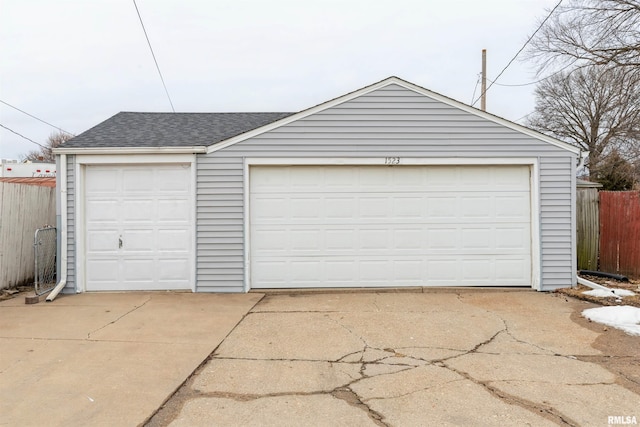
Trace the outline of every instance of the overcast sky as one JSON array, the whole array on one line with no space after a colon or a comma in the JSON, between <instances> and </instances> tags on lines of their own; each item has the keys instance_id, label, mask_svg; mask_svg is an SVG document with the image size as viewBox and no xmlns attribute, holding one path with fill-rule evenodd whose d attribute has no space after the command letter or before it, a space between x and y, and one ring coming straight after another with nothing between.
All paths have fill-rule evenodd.
<instances>
[{"instance_id":1,"label":"overcast sky","mask_svg":"<svg viewBox=\"0 0 640 427\"><path fill-rule=\"evenodd\" d=\"M223 0L136 0L172 100L177 112L216 112L299 111L394 75L468 104L471 100L481 67L481 49L488 50L488 78L493 79L521 47L558 0ZM132 0L0 0L0 100L77 135L120 111L171 111ZM533 85L518 87L493 86L488 92L487 111L515 121L534 110ZM0 124L42 144L55 129L0 103ZM17 159L37 146L0 127L0 157ZM536 81L532 64L516 60L497 82L504 84L520 84Z\"/></svg>"}]
</instances>

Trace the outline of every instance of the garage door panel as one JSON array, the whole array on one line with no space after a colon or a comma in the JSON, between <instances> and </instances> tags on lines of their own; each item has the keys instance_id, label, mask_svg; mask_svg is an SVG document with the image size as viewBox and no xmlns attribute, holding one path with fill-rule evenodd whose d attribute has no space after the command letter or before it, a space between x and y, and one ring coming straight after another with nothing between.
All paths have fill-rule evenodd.
<instances>
[{"instance_id":1,"label":"garage door panel","mask_svg":"<svg viewBox=\"0 0 640 427\"><path fill-rule=\"evenodd\" d=\"M316 229L302 229L292 230L286 234L290 240L289 246L294 250L302 253L308 251L317 252L322 250L322 239L321 232Z\"/></svg>"},{"instance_id":2,"label":"garage door panel","mask_svg":"<svg viewBox=\"0 0 640 427\"><path fill-rule=\"evenodd\" d=\"M112 194L110 195L118 194L119 190L119 170L111 167L104 167L98 170L94 168L91 172L86 174L85 179L85 185L87 190L87 194L93 194L97 195Z\"/></svg>"},{"instance_id":3,"label":"garage door panel","mask_svg":"<svg viewBox=\"0 0 640 427\"><path fill-rule=\"evenodd\" d=\"M423 211L424 202L422 197L396 196L393 200L393 215L395 218L410 219L418 220L424 218Z\"/></svg>"},{"instance_id":4,"label":"garage door panel","mask_svg":"<svg viewBox=\"0 0 640 427\"><path fill-rule=\"evenodd\" d=\"M498 250L521 251L528 251L528 244L530 232L529 227L524 226L516 227L500 227L500 226L495 229L494 235L495 239L495 248Z\"/></svg>"},{"instance_id":5,"label":"garage door panel","mask_svg":"<svg viewBox=\"0 0 640 427\"><path fill-rule=\"evenodd\" d=\"M154 178L155 188L159 190L161 194L174 193L179 193L181 194L188 193L191 171L190 166L186 164L177 167L171 166L164 166L166 167L159 166L156 170L156 174Z\"/></svg>"},{"instance_id":6,"label":"garage door panel","mask_svg":"<svg viewBox=\"0 0 640 427\"><path fill-rule=\"evenodd\" d=\"M359 274L355 277L360 277L360 281L363 283L370 283L379 280L383 280L387 281L393 279L393 262L389 260L368 260L364 259L359 262ZM352 277L349 281L354 282Z\"/></svg>"},{"instance_id":7,"label":"garage door panel","mask_svg":"<svg viewBox=\"0 0 640 427\"><path fill-rule=\"evenodd\" d=\"M120 270L118 261L113 259L93 259L87 263L87 281L104 284L117 283L120 279L119 269Z\"/></svg>"},{"instance_id":8,"label":"garage door panel","mask_svg":"<svg viewBox=\"0 0 640 427\"><path fill-rule=\"evenodd\" d=\"M153 200L149 199L139 199L135 200L123 200L120 204L122 222L138 222L140 221L147 222L153 221L154 215L156 208Z\"/></svg>"},{"instance_id":9,"label":"garage door panel","mask_svg":"<svg viewBox=\"0 0 640 427\"><path fill-rule=\"evenodd\" d=\"M279 196L260 195L255 197L252 201L252 208L259 211L261 213L255 222L256 224L267 223L271 220L281 221L288 211L289 201L285 197Z\"/></svg>"},{"instance_id":10,"label":"garage door panel","mask_svg":"<svg viewBox=\"0 0 640 427\"><path fill-rule=\"evenodd\" d=\"M289 205L284 204L280 206L281 214L285 215L287 211L286 207L290 213L291 218L303 219L319 218L323 207L323 200L316 197L302 197L298 199L290 200Z\"/></svg>"},{"instance_id":11,"label":"garage door panel","mask_svg":"<svg viewBox=\"0 0 640 427\"><path fill-rule=\"evenodd\" d=\"M483 227L485 228L462 228L461 233L461 243L459 247L462 251L470 250L475 251L479 249L489 250L493 248L494 245L492 231L490 228Z\"/></svg>"},{"instance_id":12,"label":"garage door panel","mask_svg":"<svg viewBox=\"0 0 640 427\"><path fill-rule=\"evenodd\" d=\"M162 254L165 253L185 253L189 251L190 247L191 235L190 231L183 228L169 229L163 227L157 230L156 234L157 236L157 241L156 246L158 253Z\"/></svg>"},{"instance_id":13,"label":"garage door panel","mask_svg":"<svg viewBox=\"0 0 640 427\"><path fill-rule=\"evenodd\" d=\"M467 195L460 198L460 209L458 216L465 218L471 218L475 219L482 218L493 218L494 204L492 198L485 196L473 196Z\"/></svg>"},{"instance_id":14,"label":"garage door panel","mask_svg":"<svg viewBox=\"0 0 640 427\"><path fill-rule=\"evenodd\" d=\"M523 192L521 193L504 193L496 196L495 205L495 214L501 221L509 219L519 220L525 222L529 222L529 194Z\"/></svg>"},{"instance_id":15,"label":"garage door panel","mask_svg":"<svg viewBox=\"0 0 640 427\"><path fill-rule=\"evenodd\" d=\"M115 229L101 228L103 229L90 232L86 237L87 249L93 253L98 254L106 254L104 253L113 254L118 252L119 230Z\"/></svg>"},{"instance_id":16,"label":"garage door panel","mask_svg":"<svg viewBox=\"0 0 640 427\"><path fill-rule=\"evenodd\" d=\"M157 201L157 209L156 214L157 222L161 223L166 222L189 222L190 218L190 202L188 198L181 198L183 199L173 198L169 199L159 198Z\"/></svg>"},{"instance_id":17,"label":"garage door panel","mask_svg":"<svg viewBox=\"0 0 640 427\"><path fill-rule=\"evenodd\" d=\"M119 203L114 200L108 200L91 198L86 201L86 208L85 210L88 222L116 222L115 218L119 215L120 210Z\"/></svg>"},{"instance_id":18,"label":"garage door panel","mask_svg":"<svg viewBox=\"0 0 640 427\"><path fill-rule=\"evenodd\" d=\"M323 276L326 277L325 282L335 285L340 284L343 286L354 286L355 283L354 278L358 277L358 260L350 260L338 259L338 260L329 258L329 259L318 261L323 269Z\"/></svg>"},{"instance_id":19,"label":"garage door panel","mask_svg":"<svg viewBox=\"0 0 640 427\"><path fill-rule=\"evenodd\" d=\"M122 265L122 273L123 275L122 280L123 284L129 284L135 282L143 282L152 283L155 278L153 274L149 274L150 271L154 271L156 264L154 259L150 257L138 258L140 257L128 257Z\"/></svg>"},{"instance_id":20,"label":"garage door panel","mask_svg":"<svg viewBox=\"0 0 640 427\"><path fill-rule=\"evenodd\" d=\"M155 234L153 229L136 229L130 228L122 231L121 238L122 244L120 251L124 253L138 252L144 252L151 253L155 251L156 242L155 239Z\"/></svg>"},{"instance_id":21,"label":"garage door panel","mask_svg":"<svg viewBox=\"0 0 640 427\"><path fill-rule=\"evenodd\" d=\"M519 282L521 283L526 281L531 267L529 263L521 259L496 259L495 263L496 267L496 281L504 283Z\"/></svg>"},{"instance_id":22,"label":"garage door panel","mask_svg":"<svg viewBox=\"0 0 640 427\"><path fill-rule=\"evenodd\" d=\"M415 284L421 283L421 279L425 276L426 263L421 259L404 259L394 261L393 266L393 275L391 279L396 279L404 282L409 281Z\"/></svg>"},{"instance_id":23,"label":"garage door panel","mask_svg":"<svg viewBox=\"0 0 640 427\"><path fill-rule=\"evenodd\" d=\"M426 277L425 284L431 286L437 285L444 286L450 286L455 285L458 281L459 264L457 259L453 258L447 258L439 256L440 257L431 257L426 262Z\"/></svg>"},{"instance_id":24,"label":"garage door panel","mask_svg":"<svg viewBox=\"0 0 640 427\"><path fill-rule=\"evenodd\" d=\"M373 167L369 166L321 166L261 167L250 169L250 251L252 287L353 286L456 286L531 285L529 169L522 166ZM498 267L506 269L503 275Z\"/></svg>"},{"instance_id":25,"label":"garage door panel","mask_svg":"<svg viewBox=\"0 0 640 427\"><path fill-rule=\"evenodd\" d=\"M166 258L161 256L159 259L157 275L158 274L157 280L160 282L164 282L179 283L189 285L185 278L189 278L189 263L187 259Z\"/></svg>"},{"instance_id":26,"label":"garage door panel","mask_svg":"<svg viewBox=\"0 0 640 427\"><path fill-rule=\"evenodd\" d=\"M488 282L495 277L493 260L489 259L483 259L463 258L458 261L459 265L461 268L461 279L463 283L467 284L470 282L477 282L479 283Z\"/></svg>"},{"instance_id":27,"label":"garage door panel","mask_svg":"<svg viewBox=\"0 0 640 427\"><path fill-rule=\"evenodd\" d=\"M362 197L358 197L359 211L359 218L382 218L384 219L389 218L392 205L391 202L392 198L387 195L382 194L378 196Z\"/></svg>"},{"instance_id":28,"label":"garage door panel","mask_svg":"<svg viewBox=\"0 0 640 427\"><path fill-rule=\"evenodd\" d=\"M122 170L122 189L127 193L153 193L155 185L155 172L153 169L146 167L130 167Z\"/></svg>"},{"instance_id":29,"label":"garage door panel","mask_svg":"<svg viewBox=\"0 0 640 427\"><path fill-rule=\"evenodd\" d=\"M424 230L420 228L396 228L393 233L393 237L394 241L393 248L397 250L419 250L423 248L427 241Z\"/></svg>"}]
</instances>

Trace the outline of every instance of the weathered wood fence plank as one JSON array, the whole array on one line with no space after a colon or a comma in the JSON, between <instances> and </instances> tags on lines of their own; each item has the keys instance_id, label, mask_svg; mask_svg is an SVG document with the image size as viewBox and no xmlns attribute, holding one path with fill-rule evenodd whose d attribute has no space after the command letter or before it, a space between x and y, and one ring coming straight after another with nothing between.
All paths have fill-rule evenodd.
<instances>
[{"instance_id":1,"label":"weathered wood fence plank","mask_svg":"<svg viewBox=\"0 0 640 427\"><path fill-rule=\"evenodd\" d=\"M0 182L0 288L6 288L11 287L32 281L34 276L34 252L33 243L35 230L46 225L55 226L55 188L21 184Z\"/></svg>"},{"instance_id":2,"label":"weathered wood fence plank","mask_svg":"<svg viewBox=\"0 0 640 427\"><path fill-rule=\"evenodd\" d=\"M599 213L598 188L585 188L577 190L577 204L576 215L577 237L577 255L578 269L583 270L597 270L598 266L599 234Z\"/></svg>"}]
</instances>

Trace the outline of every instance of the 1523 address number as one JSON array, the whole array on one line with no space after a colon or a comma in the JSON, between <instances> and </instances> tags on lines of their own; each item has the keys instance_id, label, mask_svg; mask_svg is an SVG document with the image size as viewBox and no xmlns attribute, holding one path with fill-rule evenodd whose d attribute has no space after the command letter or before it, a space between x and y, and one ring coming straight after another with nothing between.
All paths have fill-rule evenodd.
<instances>
[{"instance_id":1,"label":"1523 address number","mask_svg":"<svg viewBox=\"0 0 640 427\"><path fill-rule=\"evenodd\" d=\"M400 164L400 157L385 157L384 162L385 165L396 165Z\"/></svg>"}]
</instances>

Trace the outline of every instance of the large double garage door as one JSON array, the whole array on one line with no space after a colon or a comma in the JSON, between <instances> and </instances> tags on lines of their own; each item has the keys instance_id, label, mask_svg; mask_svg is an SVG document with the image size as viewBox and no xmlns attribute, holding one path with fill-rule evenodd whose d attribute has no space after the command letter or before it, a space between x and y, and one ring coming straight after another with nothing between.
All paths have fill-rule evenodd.
<instances>
[{"instance_id":1,"label":"large double garage door","mask_svg":"<svg viewBox=\"0 0 640 427\"><path fill-rule=\"evenodd\" d=\"M532 286L531 215L531 182L529 166L404 166L251 166L249 190L249 280L251 288L433 286Z\"/></svg>"}]
</instances>

